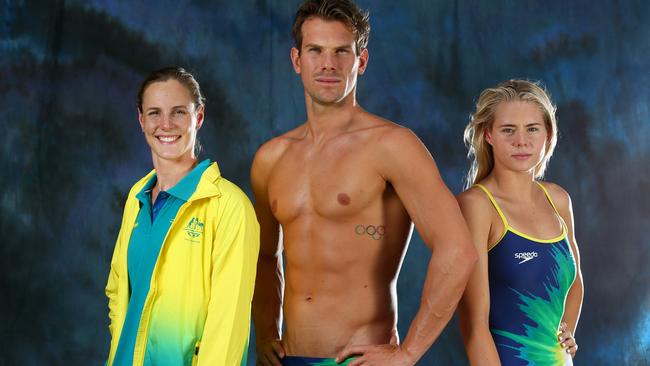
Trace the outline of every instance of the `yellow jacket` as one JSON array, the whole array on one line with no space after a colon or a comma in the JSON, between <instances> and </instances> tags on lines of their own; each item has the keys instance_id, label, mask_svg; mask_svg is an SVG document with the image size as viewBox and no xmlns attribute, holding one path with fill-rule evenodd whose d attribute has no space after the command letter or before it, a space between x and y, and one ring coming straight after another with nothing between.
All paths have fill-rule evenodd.
<instances>
[{"instance_id":1,"label":"yellow jacket","mask_svg":"<svg viewBox=\"0 0 650 366\"><path fill-rule=\"evenodd\" d=\"M251 300L253 293L259 244L259 225L249 199L237 186L221 177L217 164L213 163L203 174L193 195L179 210L162 245L151 279L149 292L145 301L136 340L133 365L143 365L147 349L151 347L171 347L181 351L184 359L194 365L227 366L239 365L245 355L249 333ZM112 365L128 306L130 293L127 266L127 255L130 238L139 210L137 194L152 175L152 171L133 186L127 198L121 227L113 255L106 292L109 302L111 343L107 366Z\"/></svg>"}]
</instances>

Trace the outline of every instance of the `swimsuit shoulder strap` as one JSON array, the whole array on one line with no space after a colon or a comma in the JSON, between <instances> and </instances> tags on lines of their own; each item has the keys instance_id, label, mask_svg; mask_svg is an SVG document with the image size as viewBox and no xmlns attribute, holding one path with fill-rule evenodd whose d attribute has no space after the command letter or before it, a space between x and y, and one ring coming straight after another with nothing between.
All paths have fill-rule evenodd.
<instances>
[{"instance_id":1,"label":"swimsuit shoulder strap","mask_svg":"<svg viewBox=\"0 0 650 366\"><path fill-rule=\"evenodd\" d=\"M564 221L553 201L548 191L541 182L535 181L537 184L543 191L548 201L562 224L563 230L566 234L567 228L566 224Z\"/></svg>"},{"instance_id":2,"label":"swimsuit shoulder strap","mask_svg":"<svg viewBox=\"0 0 650 366\"><path fill-rule=\"evenodd\" d=\"M544 186L544 185L537 181L536 180L537 185L542 189L547 199L554 210L559 216L559 213L548 191Z\"/></svg>"},{"instance_id":3,"label":"swimsuit shoulder strap","mask_svg":"<svg viewBox=\"0 0 650 366\"><path fill-rule=\"evenodd\" d=\"M486 187L481 184L476 184L473 186L480 188L487 196L497 212L502 220L502 221L504 225L504 230L506 230L510 227L506 218L496 201L490 192Z\"/></svg>"}]
</instances>

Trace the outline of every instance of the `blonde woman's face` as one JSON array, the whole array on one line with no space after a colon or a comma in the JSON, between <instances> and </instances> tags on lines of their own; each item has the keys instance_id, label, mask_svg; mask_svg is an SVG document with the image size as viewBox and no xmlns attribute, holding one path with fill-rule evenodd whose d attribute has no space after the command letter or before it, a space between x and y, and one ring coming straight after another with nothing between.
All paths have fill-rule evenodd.
<instances>
[{"instance_id":1,"label":"blonde woman's face","mask_svg":"<svg viewBox=\"0 0 650 366\"><path fill-rule=\"evenodd\" d=\"M494 158L495 168L504 168L515 171L533 173L535 168L544 158L547 141L549 137L542 111L535 103L521 101L500 102L495 109L493 125L486 131L485 139L492 147Z\"/></svg>"}]
</instances>

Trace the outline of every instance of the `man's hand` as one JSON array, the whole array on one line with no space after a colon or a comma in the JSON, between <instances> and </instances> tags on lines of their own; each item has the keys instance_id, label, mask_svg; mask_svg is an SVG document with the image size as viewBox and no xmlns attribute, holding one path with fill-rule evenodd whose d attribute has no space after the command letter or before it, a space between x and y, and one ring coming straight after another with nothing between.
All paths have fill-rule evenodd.
<instances>
[{"instance_id":1,"label":"man's hand","mask_svg":"<svg viewBox=\"0 0 650 366\"><path fill-rule=\"evenodd\" d=\"M411 366L415 365L416 360L397 344L385 344L383 345L365 345L347 346L337 355L336 362L340 363L350 357L356 357L347 366Z\"/></svg>"},{"instance_id":2,"label":"man's hand","mask_svg":"<svg viewBox=\"0 0 650 366\"><path fill-rule=\"evenodd\" d=\"M282 366L281 359L285 357L285 352L279 340L271 340L257 344L256 350L257 356L257 366Z\"/></svg>"}]
</instances>

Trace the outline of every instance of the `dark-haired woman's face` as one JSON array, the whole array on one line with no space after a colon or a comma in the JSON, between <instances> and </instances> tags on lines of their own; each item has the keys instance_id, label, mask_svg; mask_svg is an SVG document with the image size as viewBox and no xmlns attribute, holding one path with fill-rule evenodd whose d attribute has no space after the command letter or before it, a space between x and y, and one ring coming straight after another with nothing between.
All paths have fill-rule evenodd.
<instances>
[{"instance_id":1,"label":"dark-haired woman's face","mask_svg":"<svg viewBox=\"0 0 650 366\"><path fill-rule=\"evenodd\" d=\"M142 104L142 111L139 115L139 120L147 142L152 150L153 160L160 159L178 161L189 158L194 158L194 147L196 140L196 135L203 122L203 106L196 108L189 91L178 81L172 79L162 82L154 82L147 87L143 95Z\"/></svg>"}]
</instances>

